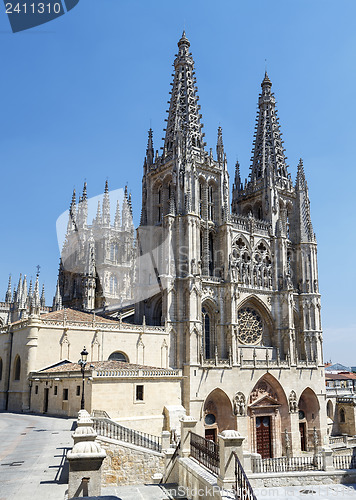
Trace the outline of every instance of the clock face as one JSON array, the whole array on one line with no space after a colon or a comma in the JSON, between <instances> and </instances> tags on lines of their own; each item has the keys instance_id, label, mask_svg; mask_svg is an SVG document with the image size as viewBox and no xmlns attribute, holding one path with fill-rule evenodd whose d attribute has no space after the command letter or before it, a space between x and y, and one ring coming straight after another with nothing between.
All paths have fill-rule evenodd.
<instances>
[{"instance_id":1,"label":"clock face","mask_svg":"<svg viewBox=\"0 0 356 500\"><path fill-rule=\"evenodd\" d=\"M238 339L240 343L248 345L255 345L261 342L262 338L263 330L263 326L262 319L254 309L248 307L240 310L238 314L238 320L239 328Z\"/></svg>"},{"instance_id":2,"label":"clock face","mask_svg":"<svg viewBox=\"0 0 356 500\"><path fill-rule=\"evenodd\" d=\"M208 425L212 425L216 422L216 418L214 414L210 413L205 416L205 424Z\"/></svg>"}]
</instances>

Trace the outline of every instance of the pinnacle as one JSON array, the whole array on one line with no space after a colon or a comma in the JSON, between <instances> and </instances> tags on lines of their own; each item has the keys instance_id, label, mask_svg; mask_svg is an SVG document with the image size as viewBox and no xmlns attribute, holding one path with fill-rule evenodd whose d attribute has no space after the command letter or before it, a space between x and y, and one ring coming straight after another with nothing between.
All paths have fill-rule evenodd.
<instances>
[{"instance_id":1,"label":"pinnacle","mask_svg":"<svg viewBox=\"0 0 356 500\"><path fill-rule=\"evenodd\" d=\"M188 46L189 48L190 44L190 43L186 36L186 34L185 30L183 30L182 35L178 43L178 47L179 47L183 44L189 45Z\"/></svg>"},{"instance_id":2,"label":"pinnacle","mask_svg":"<svg viewBox=\"0 0 356 500\"><path fill-rule=\"evenodd\" d=\"M265 86L270 86L270 87L272 86L272 82L270 80L268 76L267 71L265 71L264 79L263 80L261 84L262 89Z\"/></svg>"},{"instance_id":3,"label":"pinnacle","mask_svg":"<svg viewBox=\"0 0 356 500\"><path fill-rule=\"evenodd\" d=\"M164 154L170 154L192 147L200 150L204 150L204 145L200 109L198 103L197 88L195 83L194 70L194 61L189 51L190 43L183 32L182 36L178 43L179 51L174 63L175 70L169 106L166 133L164 140Z\"/></svg>"}]
</instances>

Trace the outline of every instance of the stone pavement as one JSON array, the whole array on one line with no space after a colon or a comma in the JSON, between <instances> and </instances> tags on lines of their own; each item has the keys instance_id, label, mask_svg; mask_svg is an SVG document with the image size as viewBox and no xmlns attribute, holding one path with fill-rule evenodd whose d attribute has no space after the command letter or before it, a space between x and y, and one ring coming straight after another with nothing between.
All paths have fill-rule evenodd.
<instances>
[{"instance_id":1,"label":"stone pavement","mask_svg":"<svg viewBox=\"0 0 356 500\"><path fill-rule=\"evenodd\" d=\"M356 500L356 485L345 485L329 484L331 485L309 486L301 486L262 488L256 488L254 491L258 500L333 500L337 499ZM107 487L102 489L102 495L107 495L106 499L115 500L161 500L181 498L181 499L190 497L169 494L174 492L171 487L167 487L155 485L141 485L139 486L131 486ZM201 500L209 500L209 496L202 494Z\"/></svg>"},{"instance_id":2,"label":"stone pavement","mask_svg":"<svg viewBox=\"0 0 356 500\"><path fill-rule=\"evenodd\" d=\"M72 445L71 430L74 420L65 418L51 417L40 415L0 412L0 500L63 500L68 487L68 470L65 461L66 452Z\"/></svg>"}]
</instances>

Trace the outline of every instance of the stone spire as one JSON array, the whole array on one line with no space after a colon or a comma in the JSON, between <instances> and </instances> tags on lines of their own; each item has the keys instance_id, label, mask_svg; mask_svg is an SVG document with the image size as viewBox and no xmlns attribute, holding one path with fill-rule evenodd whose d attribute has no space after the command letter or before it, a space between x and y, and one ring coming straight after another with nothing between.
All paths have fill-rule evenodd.
<instances>
[{"instance_id":1,"label":"stone spire","mask_svg":"<svg viewBox=\"0 0 356 500\"><path fill-rule=\"evenodd\" d=\"M130 204L128 194L127 186L125 186L124 198L123 202L122 211L122 230L127 231L131 230L132 221L132 217L130 208Z\"/></svg>"},{"instance_id":2,"label":"stone spire","mask_svg":"<svg viewBox=\"0 0 356 500\"><path fill-rule=\"evenodd\" d=\"M73 191L72 198L69 210L69 218L67 228L67 233L72 232L70 231L76 230L76 214L77 216L76 209L76 193L75 188Z\"/></svg>"},{"instance_id":3,"label":"stone spire","mask_svg":"<svg viewBox=\"0 0 356 500\"><path fill-rule=\"evenodd\" d=\"M78 204L77 221L77 226L81 228L85 228L87 224L88 211L87 192L87 184L88 183L84 182L83 192Z\"/></svg>"},{"instance_id":4,"label":"stone spire","mask_svg":"<svg viewBox=\"0 0 356 500\"><path fill-rule=\"evenodd\" d=\"M109 194L108 181L106 180L103 200L102 211L102 224L105 226L110 226L110 199Z\"/></svg>"},{"instance_id":5,"label":"stone spire","mask_svg":"<svg viewBox=\"0 0 356 500\"><path fill-rule=\"evenodd\" d=\"M240 166L238 160L236 161L235 170L235 177L233 187L234 190L241 191L243 188L242 181L241 183Z\"/></svg>"},{"instance_id":6,"label":"stone spire","mask_svg":"<svg viewBox=\"0 0 356 500\"><path fill-rule=\"evenodd\" d=\"M120 204L118 199L117 201L116 210L114 223L114 227L117 229L119 229L121 224L120 207Z\"/></svg>"},{"instance_id":7,"label":"stone spire","mask_svg":"<svg viewBox=\"0 0 356 500\"><path fill-rule=\"evenodd\" d=\"M27 286L27 278L25 274L24 276L22 286L20 301L19 301L21 309L22 308L26 308L27 302L27 295L28 291Z\"/></svg>"},{"instance_id":8,"label":"stone spire","mask_svg":"<svg viewBox=\"0 0 356 500\"><path fill-rule=\"evenodd\" d=\"M45 307L45 286L43 283L42 288L42 290L40 299L40 303L41 307Z\"/></svg>"},{"instance_id":9,"label":"stone spire","mask_svg":"<svg viewBox=\"0 0 356 500\"><path fill-rule=\"evenodd\" d=\"M200 107L198 104L198 100L194 67L194 63L192 55L189 51L190 43L187 38L184 30L182 36L178 43L178 53L174 62L175 73L173 75L173 79L171 95L164 146L164 153L179 153L179 148L185 147L189 148L194 147L204 151L204 145L201 120Z\"/></svg>"},{"instance_id":10,"label":"stone spire","mask_svg":"<svg viewBox=\"0 0 356 500\"><path fill-rule=\"evenodd\" d=\"M30 279L28 295L27 300L27 306L30 307L32 299L33 290L32 283L32 278Z\"/></svg>"},{"instance_id":11,"label":"stone spire","mask_svg":"<svg viewBox=\"0 0 356 500\"><path fill-rule=\"evenodd\" d=\"M99 199L97 210L96 217L93 222L94 224L99 225L102 223L101 206L100 200Z\"/></svg>"},{"instance_id":12,"label":"stone spire","mask_svg":"<svg viewBox=\"0 0 356 500\"><path fill-rule=\"evenodd\" d=\"M62 303L62 297L60 291L59 279L57 279L56 292L53 301L53 309L56 310L60 310L63 308Z\"/></svg>"},{"instance_id":13,"label":"stone spire","mask_svg":"<svg viewBox=\"0 0 356 500\"><path fill-rule=\"evenodd\" d=\"M16 297L15 299L17 303L19 303L21 299L22 293L22 275L20 272L20 275L16 292Z\"/></svg>"},{"instance_id":14,"label":"stone spire","mask_svg":"<svg viewBox=\"0 0 356 500\"><path fill-rule=\"evenodd\" d=\"M11 273L9 276L8 286L5 297L5 302L7 303L11 303L12 294L11 281Z\"/></svg>"},{"instance_id":15,"label":"stone spire","mask_svg":"<svg viewBox=\"0 0 356 500\"><path fill-rule=\"evenodd\" d=\"M268 165L272 168L275 178L289 178L287 168L280 128L278 121L274 95L271 91L272 84L266 72L263 80L261 84L262 90L260 95L258 104L259 108L256 123L256 127L252 157L252 163L250 176L253 183L267 175Z\"/></svg>"},{"instance_id":16,"label":"stone spire","mask_svg":"<svg viewBox=\"0 0 356 500\"><path fill-rule=\"evenodd\" d=\"M150 128L148 132L148 143L146 151L146 164L149 169L152 166L154 159L153 137L153 132L151 128Z\"/></svg>"},{"instance_id":17,"label":"stone spire","mask_svg":"<svg viewBox=\"0 0 356 500\"><path fill-rule=\"evenodd\" d=\"M300 234L300 238L302 242L315 242L315 236L311 220L310 207L310 203L307 184L303 165L303 161L304 160L300 159L297 170L296 184L295 186L297 198L298 214L298 219Z\"/></svg>"},{"instance_id":18,"label":"stone spire","mask_svg":"<svg viewBox=\"0 0 356 500\"><path fill-rule=\"evenodd\" d=\"M41 305L40 299L39 286L39 280L38 275L37 273L35 284L31 305L31 314L39 314Z\"/></svg>"},{"instance_id":19,"label":"stone spire","mask_svg":"<svg viewBox=\"0 0 356 500\"><path fill-rule=\"evenodd\" d=\"M219 125L218 130L218 134L216 150L217 152L217 159L219 163L222 163L224 160L224 148L222 134L222 129Z\"/></svg>"}]
</instances>

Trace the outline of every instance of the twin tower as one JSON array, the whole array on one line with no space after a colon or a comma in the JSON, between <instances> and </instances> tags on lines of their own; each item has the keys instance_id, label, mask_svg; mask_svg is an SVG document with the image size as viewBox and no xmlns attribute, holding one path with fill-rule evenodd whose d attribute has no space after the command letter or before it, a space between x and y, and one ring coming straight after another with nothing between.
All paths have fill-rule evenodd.
<instances>
[{"instance_id":1,"label":"twin tower","mask_svg":"<svg viewBox=\"0 0 356 500\"><path fill-rule=\"evenodd\" d=\"M249 178L243 182L237 162L230 201L230 184L221 128L218 129L216 156L206 150L193 60L188 39L184 32L178 44L164 143L161 154L154 150L152 129L149 134L142 181L142 212L136 239L133 230L131 204L126 192L123 204L123 221L116 220L111 224L107 206L108 202L107 185L102 208L91 226L85 224L73 201L66 242L73 239L78 221L85 226L85 241L79 245L77 253L70 251L67 258L73 261L69 269L62 258L57 294L57 304L83 308L87 310L100 309L101 313L109 315L126 312L126 317L139 324L164 325L171 331L170 365L181 367L188 363L240 363L241 347L253 347L256 358L256 348L266 347L272 357L290 363L322 364L322 344L317 266L317 246L311 221L308 191L302 160L300 160L295 184L291 179L286 162L271 80L266 73L261 85L251 167ZM86 198L86 190L79 206Z\"/></svg>"}]
</instances>

